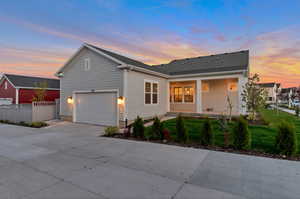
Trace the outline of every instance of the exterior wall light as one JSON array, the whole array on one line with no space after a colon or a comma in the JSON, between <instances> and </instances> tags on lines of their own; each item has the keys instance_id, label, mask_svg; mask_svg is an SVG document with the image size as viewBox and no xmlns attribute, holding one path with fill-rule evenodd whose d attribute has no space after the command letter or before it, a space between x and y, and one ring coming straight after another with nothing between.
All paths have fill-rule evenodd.
<instances>
[{"instance_id":1,"label":"exterior wall light","mask_svg":"<svg viewBox=\"0 0 300 199\"><path fill-rule=\"evenodd\" d=\"M71 96L67 98L67 103L69 104L73 104L73 98Z\"/></svg>"},{"instance_id":2,"label":"exterior wall light","mask_svg":"<svg viewBox=\"0 0 300 199\"><path fill-rule=\"evenodd\" d=\"M117 102L118 100L118 105L120 105L124 104L125 98L122 96L118 97L118 98Z\"/></svg>"}]
</instances>

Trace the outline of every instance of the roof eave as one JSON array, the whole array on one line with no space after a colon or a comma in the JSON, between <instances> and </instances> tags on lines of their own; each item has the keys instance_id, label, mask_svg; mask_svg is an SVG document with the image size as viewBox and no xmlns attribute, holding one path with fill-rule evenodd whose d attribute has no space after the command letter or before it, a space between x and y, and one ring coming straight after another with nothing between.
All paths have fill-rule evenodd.
<instances>
[{"instance_id":1,"label":"roof eave","mask_svg":"<svg viewBox=\"0 0 300 199\"><path fill-rule=\"evenodd\" d=\"M215 72L199 73L190 74L178 75L170 75L170 79L177 78L194 77L202 76L215 75L225 75L234 73L235 74L243 74L244 76L248 76L248 70L246 69L244 70L237 70L225 71Z\"/></svg>"}]
</instances>

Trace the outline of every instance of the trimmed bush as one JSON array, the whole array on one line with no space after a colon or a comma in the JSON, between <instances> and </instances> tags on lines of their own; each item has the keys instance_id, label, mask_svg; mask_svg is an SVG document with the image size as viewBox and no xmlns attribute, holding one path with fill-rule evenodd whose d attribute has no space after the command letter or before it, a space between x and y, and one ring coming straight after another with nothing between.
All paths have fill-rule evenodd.
<instances>
[{"instance_id":1,"label":"trimmed bush","mask_svg":"<svg viewBox=\"0 0 300 199\"><path fill-rule=\"evenodd\" d=\"M28 123L28 125L27 126L35 128L39 128L47 126L47 123L43 122L31 122L33 123Z\"/></svg>"},{"instance_id":2,"label":"trimmed bush","mask_svg":"<svg viewBox=\"0 0 300 199\"><path fill-rule=\"evenodd\" d=\"M152 132L155 138L158 138L162 140L164 139L163 132L163 123L161 123L160 119L157 117L155 117L154 120L152 127Z\"/></svg>"},{"instance_id":3,"label":"trimmed bush","mask_svg":"<svg viewBox=\"0 0 300 199\"><path fill-rule=\"evenodd\" d=\"M188 136L187 129L186 129L183 117L179 114L176 119L176 128L177 138L179 142L184 142L184 143L188 141Z\"/></svg>"},{"instance_id":4,"label":"trimmed bush","mask_svg":"<svg viewBox=\"0 0 300 199\"><path fill-rule=\"evenodd\" d=\"M296 106L295 109L295 114L298 118L299 116L300 110L299 106Z\"/></svg>"},{"instance_id":5,"label":"trimmed bush","mask_svg":"<svg viewBox=\"0 0 300 199\"><path fill-rule=\"evenodd\" d=\"M164 129L163 130L163 139L166 140L171 140L171 135L169 134L171 134L169 130L166 128Z\"/></svg>"},{"instance_id":6,"label":"trimmed bush","mask_svg":"<svg viewBox=\"0 0 300 199\"><path fill-rule=\"evenodd\" d=\"M251 139L250 132L248 128L248 122L241 117L237 120L237 121L235 125L234 124L233 133L233 147L236 149L240 150L245 149L249 149L251 144Z\"/></svg>"},{"instance_id":7,"label":"trimmed bush","mask_svg":"<svg viewBox=\"0 0 300 199\"><path fill-rule=\"evenodd\" d=\"M106 128L105 131L105 136L109 136L110 137L116 135L118 132L119 134L119 128L115 126L110 126Z\"/></svg>"},{"instance_id":8,"label":"trimmed bush","mask_svg":"<svg viewBox=\"0 0 300 199\"><path fill-rule=\"evenodd\" d=\"M284 121L282 121L279 125L275 143L275 147L278 153L285 155L290 156L296 153L297 149L297 143L295 131L294 127L291 124Z\"/></svg>"},{"instance_id":9,"label":"trimmed bush","mask_svg":"<svg viewBox=\"0 0 300 199\"><path fill-rule=\"evenodd\" d=\"M144 123L143 119L138 116L135 120L132 126L133 126L133 136L136 137L144 138L144 137L145 130Z\"/></svg>"},{"instance_id":10,"label":"trimmed bush","mask_svg":"<svg viewBox=\"0 0 300 199\"><path fill-rule=\"evenodd\" d=\"M213 143L213 130L211 122L209 119L206 119L204 122L203 126L202 127L201 133L200 140L201 145L208 146L208 145L212 145Z\"/></svg>"}]
</instances>

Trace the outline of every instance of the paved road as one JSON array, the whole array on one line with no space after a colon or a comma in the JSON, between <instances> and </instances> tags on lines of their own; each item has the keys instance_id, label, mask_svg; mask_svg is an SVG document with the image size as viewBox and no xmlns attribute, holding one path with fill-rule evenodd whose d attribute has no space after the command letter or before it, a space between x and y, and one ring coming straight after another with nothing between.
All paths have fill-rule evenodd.
<instances>
[{"instance_id":1,"label":"paved road","mask_svg":"<svg viewBox=\"0 0 300 199\"><path fill-rule=\"evenodd\" d=\"M103 131L103 127L66 123L61 123L50 128L36 129L7 125L0 125L0 199L91 199L98 198L127 199L160 198L177 199L192 199L196 198L211 199L222 198L226 199L255 198L285 199L292 198L300 198L300 162L295 162L232 154L187 148L99 137Z\"/></svg>"}]
</instances>

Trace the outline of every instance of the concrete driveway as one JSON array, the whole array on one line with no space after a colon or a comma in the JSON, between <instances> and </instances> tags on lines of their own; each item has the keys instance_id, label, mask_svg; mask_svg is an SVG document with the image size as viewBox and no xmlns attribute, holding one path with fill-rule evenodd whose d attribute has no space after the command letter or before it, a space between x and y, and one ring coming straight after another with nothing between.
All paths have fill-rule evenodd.
<instances>
[{"instance_id":1,"label":"concrete driveway","mask_svg":"<svg viewBox=\"0 0 300 199\"><path fill-rule=\"evenodd\" d=\"M205 199L260 198L286 198L300 198L300 162L295 162L232 154L164 145L98 137L103 131L103 127L67 123L63 122L49 128L37 129L0 124L0 199L80 199L105 198L140 199L149 198L188 199L201 198Z\"/></svg>"}]
</instances>

